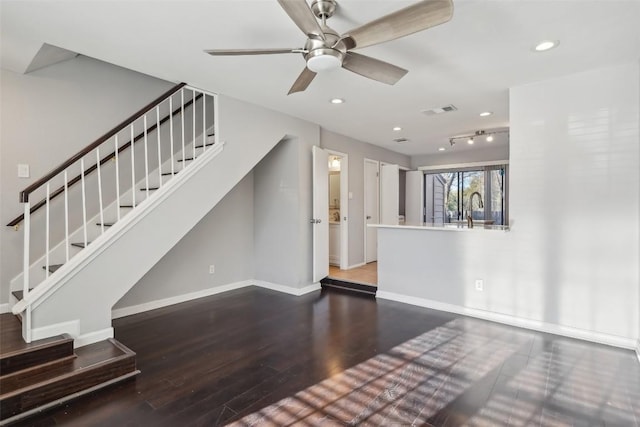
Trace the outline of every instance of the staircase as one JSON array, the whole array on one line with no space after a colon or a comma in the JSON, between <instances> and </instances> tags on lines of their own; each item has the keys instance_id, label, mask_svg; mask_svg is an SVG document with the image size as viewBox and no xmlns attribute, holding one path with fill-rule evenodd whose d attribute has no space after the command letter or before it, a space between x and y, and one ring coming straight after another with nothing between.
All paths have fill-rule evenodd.
<instances>
[{"instance_id":1,"label":"staircase","mask_svg":"<svg viewBox=\"0 0 640 427\"><path fill-rule=\"evenodd\" d=\"M35 413L110 385L136 376L139 372L136 368L135 353L113 339L96 343L74 350L73 339L67 334L60 335L26 344L22 338L21 325L18 319L10 314L1 314L0 319L0 341L2 345L0 351L0 425L5 425Z\"/></svg>"},{"instance_id":2,"label":"staircase","mask_svg":"<svg viewBox=\"0 0 640 427\"><path fill-rule=\"evenodd\" d=\"M267 110L180 84L139 111L20 193L25 213L7 224L23 235L24 271L11 281L12 321L2 315L2 328L10 324L11 338L2 337L1 423L135 375L135 354L114 340L111 319L111 308L226 195L276 144L289 135L301 135L310 141L319 136L317 126ZM226 145L221 136L233 141Z\"/></svg>"}]
</instances>

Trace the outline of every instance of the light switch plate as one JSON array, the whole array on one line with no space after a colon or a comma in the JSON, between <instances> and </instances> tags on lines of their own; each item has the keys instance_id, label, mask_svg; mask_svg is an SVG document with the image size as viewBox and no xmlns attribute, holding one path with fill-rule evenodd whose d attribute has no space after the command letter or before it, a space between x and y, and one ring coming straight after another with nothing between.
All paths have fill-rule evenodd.
<instances>
[{"instance_id":1,"label":"light switch plate","mask_svg":"<svg viewBox=\"0 0 640 427\"><path fill-rule=\"evenodd\" d=\"M29 164L18 164L18 177L21 178L29 178L30 176Z\"/></svg>"}]
</instances>

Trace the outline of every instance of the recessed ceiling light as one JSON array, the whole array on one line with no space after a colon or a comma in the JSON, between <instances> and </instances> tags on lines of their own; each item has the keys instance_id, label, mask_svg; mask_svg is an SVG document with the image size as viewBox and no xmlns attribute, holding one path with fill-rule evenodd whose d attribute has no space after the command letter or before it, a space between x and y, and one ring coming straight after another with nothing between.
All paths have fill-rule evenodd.
<instances>
[{"instance_id":1,"label":"recessed ceiling light","mask_svg":"<svg viewBox=\"0 0 640 427\"><path fill-rule=\"evenodd\" d=\"M492 142L494 140L493 135L489 135L486 137L486 141L488 142Z\"/></svg>"},{"instance_id":2,"label":"recessed ceiling light","mask_svg":"<svg viewBox=\"0 0 640 427\"><path fill-rule=\"evenodd\" d=\"M438 151L444 151L447 149L444 147L440 147L439 146Z\"/></svg>"},{"instance_id":3,"label":"recessed ceiling light","mask_svg":"<svg viewBox=\"0 0 640 427\"><path fill-rule=\"evenodd\" d=\"M393 127L393 131L401 131L402 129L401 127L397 126L395 127Z\"/></svg>"},{"instance_id":4,"label":"recessed ceiling light","mask_svg":"<svg viewBox=\"0 0 640 427\"><path fill-rule=\"evenodd\" d=\"M489 116L493 114L493 112L487 111L480 113L481 118L482 117L486 117Z\"/></svg>"},{"instance_id":5,"label":"recessed ceiling light","mask_svg":"<svg viewBox=\"0 0 640 427\"><path fill-rule=\"evenodd\" d=\"M540 52L547 51L558 46L559 42L557 41L546 40L539 42L534 48L535 51Z\"/></svg>"},{"instance_id":6,"label":"recessed ceiling light","mask_svg":"<svg viewBox=\"0 0 640 427\"><path fill-rule=\"evenodd\" d=\"M468 144L472 145L473 143L474 145L474 140L472 136L471 138L470 138L467 140Z\"/></svg>"},{"instance_id":7,"label":"recessed ceiling light","mask_svg":"<svg viewBox=\"0 0 640 427\"><path fill-rule=\"evenodd\" d=\"M341 104L345 102L344 99L338 98L334 98L329 101L333 104Z\"/></svg>"}]
</instances>

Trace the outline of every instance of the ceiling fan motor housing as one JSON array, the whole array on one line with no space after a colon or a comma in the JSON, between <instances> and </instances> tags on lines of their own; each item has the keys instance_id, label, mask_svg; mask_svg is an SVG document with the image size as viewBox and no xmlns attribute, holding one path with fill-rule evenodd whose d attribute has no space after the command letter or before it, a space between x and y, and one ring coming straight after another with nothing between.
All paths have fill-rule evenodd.
<instances>
[{"instance_id":1,"label":"ceiling fan motor housing","mask_svg":"<svg viewBox=\"0 0 640 427\"><path fill-rule=\"evenodd\" d=\"M315 72L319 72L340 67L343 61L347 49L344 43L336 32L332 29L325 25L322 28L325 38L325 40L317 38L309 38L305 45L305 52L304 57L307 63L307 68Z\"/></svg>"}]
</instances>

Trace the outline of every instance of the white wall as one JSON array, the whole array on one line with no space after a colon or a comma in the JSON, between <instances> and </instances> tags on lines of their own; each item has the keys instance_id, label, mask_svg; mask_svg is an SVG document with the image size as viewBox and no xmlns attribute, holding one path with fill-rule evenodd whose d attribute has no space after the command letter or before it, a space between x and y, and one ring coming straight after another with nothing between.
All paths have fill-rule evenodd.
<instances>
[{"instance_id":1,"label":"white wall","mask_svg":"<svg viewBox=\"0 0 640 427\"><path fill-rule=\"evenodd\" d=\"M142 278L139 282L116 303L114 309L134 306L206 290L220 286L253 279L253 176L251 172L229 193L150 270ZM209 274L209 267L212 263L215 267L215 274Z\"/></svg>"},{"instance_id":2,"label":"white wall","mask_svg":"<svg viewBox=\"0 0 640 427\"><path fill-rule=\"evenodd\" d=\"M0 69L0 120L2 124L0 136L0 303L8 302L10 280L22 270L22 234L4 225L23 212L18 199L19 192L143 106L171 87L172 83L89 58L82 56L24 75ZM30 164L31 179L17 179L17 166L20 162Z\"/></svg>"},{"instance_id":3,"label":"white wall","mask_svg":"<svg viewBox=\"0 0 640 427\"><path fill-rule=\"evenodd\" d=\"M379 230L379 291L411 296L433 303L474 310L490 317L501 316L591 339L628 346L637 339L639 332L639 307L629 301L638 301L640 290L640 245L639 222L640 207L639 66L635 63L590 71L514 88L510 96L511 144L510 209L513 229L509 232L471 231ZM484 279L485 292L474 291L474 279Z\"/></svg>"},{"instance_id":4,"label":"white wall","mask_svg":"<svg viewBox=\"0 0 640 427\"><path fill-rule=\"evenodd\" d=\"M390 151L386 149L322 129L321 134L321 144L322 148L333 150L348 154L348 172L349 186L348 191L353 193L353 199L349 200L348 210L349 216L348 238L349 244L348 250L349 256L348 265L356 265L364 262L364 158L396 164L405 167L410 167L410 160L408 156Z\"/></svg>"},{"instance_id":5,"label":"white wall","mask_svg":"<svg viewBox=\"0 0 640 427\"><path fill-rule=\"evenodd\" d=\"M493 147L475 148L470 150L458 151L453 150L435 154L411 156L411 168L416 169L422 166L436 166L488 161L505 160L509 158L509 145L502 145Z\"/></svg>"}]
</instances>

